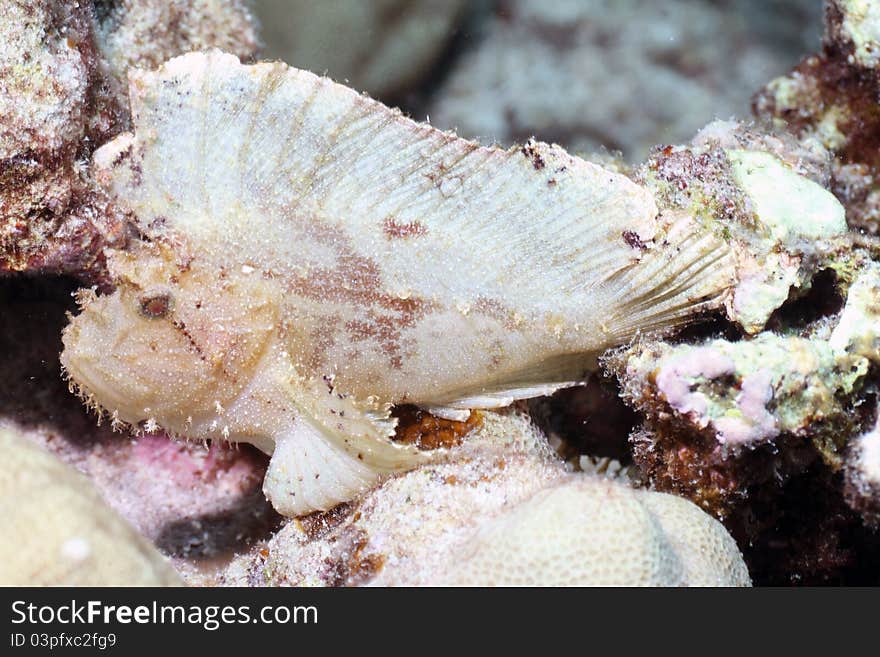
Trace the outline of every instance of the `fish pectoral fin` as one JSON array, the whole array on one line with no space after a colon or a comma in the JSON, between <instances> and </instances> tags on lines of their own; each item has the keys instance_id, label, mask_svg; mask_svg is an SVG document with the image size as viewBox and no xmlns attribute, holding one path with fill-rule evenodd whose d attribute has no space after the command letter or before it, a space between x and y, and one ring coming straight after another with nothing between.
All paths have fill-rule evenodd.
<instances>
[{"instance_id":1,"label":"fish pectoral fin","mask_svg":"<svg viewBox=\"0 0 880 657\"><path fill-rule=\"evenodd\" d=\"M336 390L331 381L321 380L295 385L294 400L298 413L290 427L277 438L262 489L277 511L285 515L294 516L331 508L356 496L378 483L384 474L410 469L428 460L428 454L414 447L393 442L396 420L391 416L389 407L371 400L361 401Z\"/></svg>"}]
</instances>

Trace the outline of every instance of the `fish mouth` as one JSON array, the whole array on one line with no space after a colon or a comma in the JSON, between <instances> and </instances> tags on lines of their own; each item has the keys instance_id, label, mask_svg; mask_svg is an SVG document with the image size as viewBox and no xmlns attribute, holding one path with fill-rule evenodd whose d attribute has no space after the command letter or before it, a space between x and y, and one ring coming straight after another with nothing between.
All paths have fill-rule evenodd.
<instances>
[{"instance_id":1,"label":"fish mouth","mask_svg":"<svg viewBox=\"0 0 880 657\"><path fill-rule=\"evenodd\" d=\"M83 314L72 319L61 335L64 348L59 358L63 378L67 381L69 390L79 398L89 410L93 411L100 417L109 416L115 425L135 424L140 420L126 417L124 421L119 418L119 408L127 406L123 386L105 374L108 364L114 357L108 341L101 340L100 336L84 335L82 318ZM90 313L87 308L83 313Z\"/></svg>"}]
</instances>

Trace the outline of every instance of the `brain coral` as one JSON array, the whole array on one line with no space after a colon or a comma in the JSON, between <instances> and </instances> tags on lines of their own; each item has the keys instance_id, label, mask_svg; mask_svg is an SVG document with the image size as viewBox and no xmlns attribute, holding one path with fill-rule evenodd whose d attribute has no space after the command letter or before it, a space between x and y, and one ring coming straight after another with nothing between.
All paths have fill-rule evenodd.
<instances>
[{"instance_id":1,"label":"brain coral","mask_svg":"<svg viewBox=\"0 0 880 657\"><path fill-rule=\"evenodd\" d=\"M745 586L750 584L749 576L735 543L720 524L690 502L667 494L636 490L616 481L590 476L573 476L560 485L539 492L531 498L483 526L450 562L448 569L436 580L439 584L492 586L557 585L690 586Z\"/></svg>"},{"instance_id":2,"label":"brain coral","mask_svg":"<svg viewBox=\"0 0 880 657\"><path fill-rule=\"evenodd\" d=\"M235 560L221 578L221 584L276 585L556 585L747 585L750 578L733 540L719 523L688 502L668 495L632 489L624 482L570 471L552 454L542 433L520 411L482 412L482 423L445 462L428 464L390 479L352 504L293 520L266 544Z\"/></svg>"},{"instance_id":3,"label":"brain coral","mask_svg":"<svg viewBox=\"0 0 880 657\"><path fill-rule=\"evenodd\" d=\"M0 533L5 538L0 544L0 585L165 586L179 584L179 578L160 554L107 506L86 478L48 453L9 429L0 429L0 451L4 455L0 465Z\"/></svg>"}]
</instances>

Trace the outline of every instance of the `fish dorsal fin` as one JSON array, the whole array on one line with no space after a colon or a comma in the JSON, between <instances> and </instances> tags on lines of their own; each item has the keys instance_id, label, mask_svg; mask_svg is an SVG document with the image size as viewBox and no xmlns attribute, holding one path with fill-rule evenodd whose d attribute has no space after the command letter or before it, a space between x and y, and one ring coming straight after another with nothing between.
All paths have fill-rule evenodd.
<instances>
[{"instance_id":1,"label":"fish dorsal fin","mask_svg":"<svg viewBox=\"0 0 880 657\"><path fill-rule=\"evenodd\" d=\"M418 122L331 80L275 62L242 66L234 56L214 51L173 58L155 72L130 72L134 133L120 136L94 154L96 178L135 213L140 229L151 237L171 232L188 238L199 257L227 264L230 251L248 255L255 267L297 277L332 269L343 261L370 280L369 267L376 265L381 289L362 291L397 295L420 294L424 306L442 304L479 309L482 299L505 299L515 293L522 316L557 312L562 294L575 299L601 291L598 285L635 255L623 233L640 242L650 242L656 231L657 207L650 192L624 176L573 156L558 146L535 142L508 149L482 145Z\"/></svg>"}]
</instances>

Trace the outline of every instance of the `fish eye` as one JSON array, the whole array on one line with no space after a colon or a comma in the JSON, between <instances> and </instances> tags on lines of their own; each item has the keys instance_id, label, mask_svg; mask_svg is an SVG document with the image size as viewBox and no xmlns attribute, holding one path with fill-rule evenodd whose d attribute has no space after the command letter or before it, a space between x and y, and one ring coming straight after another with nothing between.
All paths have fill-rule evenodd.
<instances>
[{"instance_id":1,"label":"fish eye","mask_svg":"<svg viewBox=\"0 0 880 657\"><path fill-rule=\"evenodd\" d=\"M140 311L143 316L152 319L165 317L170 312L172 305L171 294L163 293L150 294L145 296L140 299Z\"/></svg>"}]
</instances>

